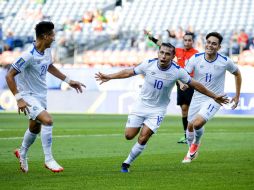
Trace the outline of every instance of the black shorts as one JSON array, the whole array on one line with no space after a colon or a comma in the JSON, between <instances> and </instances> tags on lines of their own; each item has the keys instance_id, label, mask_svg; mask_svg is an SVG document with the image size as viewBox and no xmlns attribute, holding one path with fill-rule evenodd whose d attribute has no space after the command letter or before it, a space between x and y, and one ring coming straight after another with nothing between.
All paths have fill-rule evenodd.
<instances>
[{"instance_id":1,"label":"black shorts","mask_svg":"<svg viewBox=\"0 0 254 190\"><path fill-rule=\"evenodd\" d=\"M191 100L194 92L194 89L190 87L184 91L181 90L178 84L177 85L177 105L190 105Z\"/></svg>"}]
</instances>

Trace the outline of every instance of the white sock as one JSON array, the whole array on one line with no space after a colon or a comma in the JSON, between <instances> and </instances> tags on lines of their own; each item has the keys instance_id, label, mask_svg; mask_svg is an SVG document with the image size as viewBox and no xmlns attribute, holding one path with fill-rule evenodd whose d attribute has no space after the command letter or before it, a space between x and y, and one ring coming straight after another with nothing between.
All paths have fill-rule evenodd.
<instances>
[{"instance_id":1,"label":"white sock","mask_svg":"<svg viewBox=\"0 0 254 190\"><path fill-rule=\"evenodd\" d=\"M130 153L127 158L124 162L124 163L131 164L136 158L137 157L141 154L144 149L145 149L146 145L141 145L137 142L132 148Z\"/></svg>"},{"instance_id":2,"label":"white sock","mask_svg":"<svg viewBox=\"0 0 254 190\"><path fill-rule=\"evenodd\" d=\"M204 127L199 128L201 129L195 130L194 128L194 133L195 137L193 143L196 144L200 144L201 138L204 133Z\"/></svg>"},{"instance_id":3,"label":"white sock","mask_svg":"<svg viewBox=\"0 0 254 190\"><path fill-rule=\"evenodd\" d=\"M48 126L42 125L41 132L41 140L44 153L45 157L45 162L49 161L53 159L52 152L51 147L52 149L52 132L53 126Z\"/></svg>"},{"instance_id":4,"label":"white sock","mask_svg":"<svg viewBox=\"0 0 254 190\"><path fill-rule=\"evenodd\" d=\"M194 137L194 132L190 132L187 128L186 132L187 142L189 147L190 147L193 141Z\"/></svg>"},{"instance_id":5,"label":"white sock","mask_svg":"<svg viewBox=\"0 0 254 190\"><path fill-rule=\"evenodd\" d=\"M37 136L37 134L35 134L31 132L30 132L29 128L28 128L25 133L24 136L21 147L20 148L20 155L22 158L26 158L29 147L33 144Z\"/></svg>"}]
</instances>

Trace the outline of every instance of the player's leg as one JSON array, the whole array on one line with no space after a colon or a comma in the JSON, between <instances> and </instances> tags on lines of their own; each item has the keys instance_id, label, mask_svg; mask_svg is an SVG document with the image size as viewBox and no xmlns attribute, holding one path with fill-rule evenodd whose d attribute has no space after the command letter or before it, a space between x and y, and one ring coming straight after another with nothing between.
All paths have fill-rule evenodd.
<instances>
[{"instance_id":1,"label":"player's leg","mask_svg":"<svg viewBox=\"0 0 254 190\"><path fill-rule=\"evenodd\" d=\"M190 148L190 146L194 139L194 130L193 123L196 118L196 116L199 112L201 108L202 104L202 102L198 102L197 100L192 100L189 107L188 112L188 123L186 133L187 140L187 144L188 144Z\"/></svg>"},{"instance_id":2,"label":"player's leg","mask_svg":"<svg viewBox=\"0 0 254 190\"><path fill-rule=\"evenodd\" d=\"M185 131L185 124L184 120L185 121L184 117L185 113L183 113L183 109L186 107L183 107L183 97L184 99L183 94L183 92L180 88L179 84L177 82L177 105L179 105L181 109L182 115L183 128ZM184 143L185 139L185 136L183 136L176 142L179 143ZM186 121L187 119L187 114L186 116Z\"/></svg>"},{"instance_id":3,"label":"player's leg","mask_svg":"<svg viewBox=\"0 0 254 190\"><path fill-rule=\"evenodd\" d=\"M190 105L188 113L188 125L186 133L188 146L189 146L188 151L182 162L183 163L190 163L192 159L191 160L190 153L190 148L194 140L194 122L200 110L202 103L203 102L198 102L194 100L193 100Z\"/></svg>"},{"instance_id":4,"label":"player's leg","mask_svg":"<svg viewBox=\"0 0 254 190\"><path fill-rule=\"evenodd\" d=\"M160 125L163 119L164 115L165 114L153 114L155 115L150 115L150 117L142 117L142 119L137 117L136 116L136 121L139 121L135 124L138 125L143 125L139 136L138 141L132 148L126 160L123 162L122 167L122 172L126 172L130 171L127 169L129 168L131 163L142 153L146 146L146 144L149 139L152 135L152 134L156 132ZM130 120L127 121L130 123L132 123L128 121Z\"/></svg>"},{"instance_id":5,"label":"player's leg","mask_svg":"<svg viewBox=\"0 0 254 190\"><path fill-rule=\"evenodd\" d=\"M127 140L131 140L132 139L139 133L140 129L143 125L144 119L144 117L139 116L132 114L130 114L127 121L125 131L125 137ZM136 153L136 149L138 149L137 144L137 143L132 147L131 151L126 159L122 164L121 168L121 172L129 172L130 163L135 159L132 160Z\"/></svg>"},{"instance_id":6,"label":"player's leg","mask_svg":"<svg viewBox=\"0 0 254 190\"><path fill-rule=\"evenodd\" d=\"M26 131L24 135L24 136L20 149L16 149L14 152L15 156L19 159L20 165L21 170L24 172L28 172L27 151L28 153L29 148L34 142L36 138L38 133L39 133L41 128L41 124L36 121L32 120L29 120L29 127Z\"/></svg>"},{"instance_id":7,"label":"player's leg","mask_svg":"<svg viewBox=\"0 0 254 190\"><path fill-rule=\"evenodd\" d=\"M194 132L193 123L189 122L187 127L186 134L186 138L188 146L190 147L194 139Z\"/></svg>"},{"instance_id":8,"label":"player's leg","mask_svg":"<svg viewBox=\"0 0 254 190\"><path fill-rule=\"evenodd\" d=\"M138 143L137 141L133 147L132 147L131 151L125 161L123 162L122 167L122 172L128 172L128 169L131 163L142 153L146 146L146 144L150 137L152 136L153 132L152 130L145 125L144 125L142 129L141 130L140 134L138 138Z\"/></svg>"},{"instance_id":9,"label":"player's leg","mask_svg":"<svg viewBox=\"0 0 254 190\"><path fill-rule=\"evenodd\" d=\"M141 127L136 128L132 127L126 127L125 130L125 138L128 140L132 140L139 132Z\"/></svg>"},{"instance_id":10,"label":"player's leg","mask_svg":"<svg viewBox=\"0 0 254 190\"><path fill-rule=\"evenodd\" d=\"M209 100L202 104L202 107L196 117L193 123L194 131L194 139L193 144L199 145L202 137L204 133L204 127L205 123L211 119L217 112L220 108L221 106L216 102L212 99L209 99Z\"/></svg>"},{"instance_id":11,"label":"player's leg","mask_svg":"<svg viewBox=\"0 0 254 190\"><path fill-rule=\"evenodd\" d=\"M193 144L199 145L201 141L201 137L203 136L204 132L204 127L203 127L207 121L206 120L203 116L199 115L198 114L196 118L193 122L194 134L194 139L192 143Z\"/></svg>"},{"instance_id":12,"label":"player's leg","mask_svg":"<svg viewBox=\"0 0 254 190\"><path fill-rule=\"evenodd\" d=\"M191 102L192 97L194 92L194 90L193 88L189 88L184 91L182 91L178 86L177 93L177 106L178 104L181 108L182 116L182 121L184 132L184 137L183 137L177 142L180 143L187 143L186 134L186 132L188 124L188 118L187 120L188 114L189 106Z\"/></svg>"},{"instance_id":13,"label":"player's leg","mask_svg":"<svg viewBox=\"0 0 254 190\"><path fill-rule=\"evenodd\" d=\"M214 101L215 100L210 99L202 104L202 108L201 108L196 117L192 122L194 130L194 139L190 147L186 157L190 158L191 159L187 161L190 161L197 157L197 153L200 146L202 135L203 137L204 131L204 126L208 120L210 120L216 113L219 110L220 106L219 104ZM184 160L183 159L183 163L190 163L188 162L184 162Z\"/></svg>"},{"instance_id":14,"label":"player's leg","mask_svg":"<svg viewBox=\"0 0 254 190\"><path fill-rule=\"evenodd\" d=\"M35 98L31 96L24 96L23 98L26 102L30 104L29 111L28 115L30 120L29 121L29 127L26 131L24 135L23 141L21 146L20 149L16 149L14 153L15 153L16 157L19 158L22 171L27 172L28 170L27 157L27 153L29 148L34 142L37 136L41 129L41 125L39 121L36 120L36 118L39 114L39 113L43 111L44 109L41 105L39 101Z\"/></svg>"},{"instance_id":15,"label":"player's leg","mask_svg":"<svg viewBox=\"0 0 254 190\"><path fill-rule=\"evenodd\" d=\"M63 167L60 166L54 159L52 153L52 138L53 122L52 118L48 112L46 111L42 111L37 117L38 120L42 123L41 134L41 140L44 153L45 157L45 167L54 172L59 172L63 171Z\"/></svg>"},{"instance_id":16,"label":"player's leg","mask_svg":"<svg viewBox=\"0 0 254 190\"><path fill-rule=\"evenodd\" d=\"M177 142L180 143L187 143L186 134L187 127L188 125L188 120L187 120L189 105L185 104L184 104L182 105L181 106L182 117L182 121L184 132L184 137L183 137Z\"/></svg>"}]
</instances>

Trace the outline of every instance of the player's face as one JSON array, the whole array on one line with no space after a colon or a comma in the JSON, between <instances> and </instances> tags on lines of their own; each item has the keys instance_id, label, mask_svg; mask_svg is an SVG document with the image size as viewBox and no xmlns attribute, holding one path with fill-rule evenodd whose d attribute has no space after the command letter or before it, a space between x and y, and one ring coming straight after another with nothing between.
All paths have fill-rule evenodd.
<instances>
[{"instance_id":1,"label":"player's face","mask_svg":"<svg viewBox=\"0 0 254 190\"><path fill-rule=\"evenodd\" d=\"M46 46L48 47L46 48L49 48L54 40L55 40L55 33L53 30L47 34L45 34L44 38Z\"/></svg>"},{"instance_id":2,"label":"player's face","mask_svg":"<svg viewBox=\"0 0 254 190\"><path fill-rule=\"evenodd\" d=\"M173 48L172 48L165 46L161 46L158 54L159 64L163 67L167 67L173 59L175 55L173 51Z\"/></svg>"},{"instance_id":3,"label":"player's face","mask_svg":"<svg viewBox=\"0 0 254 190\"><path fill-rule=\"evenodd\" d=\"M218 51L220 48L221 47L219 43L219 39L213 36L210 36L207 40L205 46L205 50L206 54L211 55L215 55Z\"/></svg>"},{"instance_id":4,"label":"player's face","mask_svg":"<svg viewBox=\"0 0 254 190\"><path fill-rule=\"evenodd\" d=\"M183 38L184 46L186 50L187 48L187 50L192 48L193 46L193 39L191 35L185 35Z\"/></svg>"}]
</instances>

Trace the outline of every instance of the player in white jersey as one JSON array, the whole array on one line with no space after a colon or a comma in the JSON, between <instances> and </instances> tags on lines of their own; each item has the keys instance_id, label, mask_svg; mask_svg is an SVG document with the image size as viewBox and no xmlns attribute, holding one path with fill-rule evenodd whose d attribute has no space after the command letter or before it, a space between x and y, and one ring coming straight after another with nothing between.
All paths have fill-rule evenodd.
<instances>
[{"instance_id":1,"label":"player in white jersey","mask_svg":"<svg viewBox=\"0 0 254 190\"><path fill-rule=\"evenodd\" d=\"M234 64L232 60L218 53L223 38L220 34L216 32L212 32L207 35L206 38L205 52L196 54L189 60L185 68L189 74L193 69L195 74L194 79L202 84L211 91L216 94L224 94L225 74L227 70L235 76L236 92L235 97L232 98L231 103L234 102L232 109L234 109L237 107L240 95L241 83L241 74L236 64ZM197 156L197 152L199 147L201 138L204 132L204 126L208 120L210 120L220 108L222 106L217 103L212 99L196 91L195 91L190 105L188 117L188 124L187 137L189 149L187 154L182 162L185 163L189 163Z\"/></svg>"},{"instance_id":2,"label":"player in white jersey","mask_svg":"<svg viewBox=\"0 0 254 190\"><path fill-rule=\"evenodd\" d=\"M46 77L47 71L56 77L66 82L78 92L82 92L82 86L85 87L81 82L71 80L57 69L52 63L50 47L55 38L54 27L53 22L43 21L36 25L35 32L36 30L36 40L32 45L30 49L22 54L12 65L6 76L7 83L12 93L14 94L17 101L19 115L22 112L29 117L29 128L26 130L21 147L14 152L20 163L20 167L23 172L28 172L27 153L29 148L35 140L37 135L41 132L41 137L42 145L45 156L45 167L54 172L60 172L64 169L54 160L51 149L52 145L52 135L53 121L49 113L46 111L47 107L47 103L46 98L47 94Z\"/></svg>"},{"instance_id":3,"label":"player in white jersey","mask_svg":"<svg viewBox=\"0 0 254 190\"><path fill-rule=\"evenodd\" d=\"M208 90L201 84L192 79L185 70L176 65L173 61L175 54L175 47L167 43L162 43L158 53L158 58L142 62L141 64L132 69L126 69L113 74L108 74L96 73L95 78L102 83L106 82L113 79L127 78L139 74L144 74L144 81L139 98L130 114L129 113L127 124L126 122L125 136L127 140L132 140L139 132L138 142L133 146L129 155L126 160L122 164L122 172L128 172L130 165L135 159L144 149L148 140L158 129L163 119L170 101L170 95L176 81L179 80L190 85L190 86L214 99L219 104L228 102L228 99L222 95L218 96Z\"/></svg>"}]
</instances>

